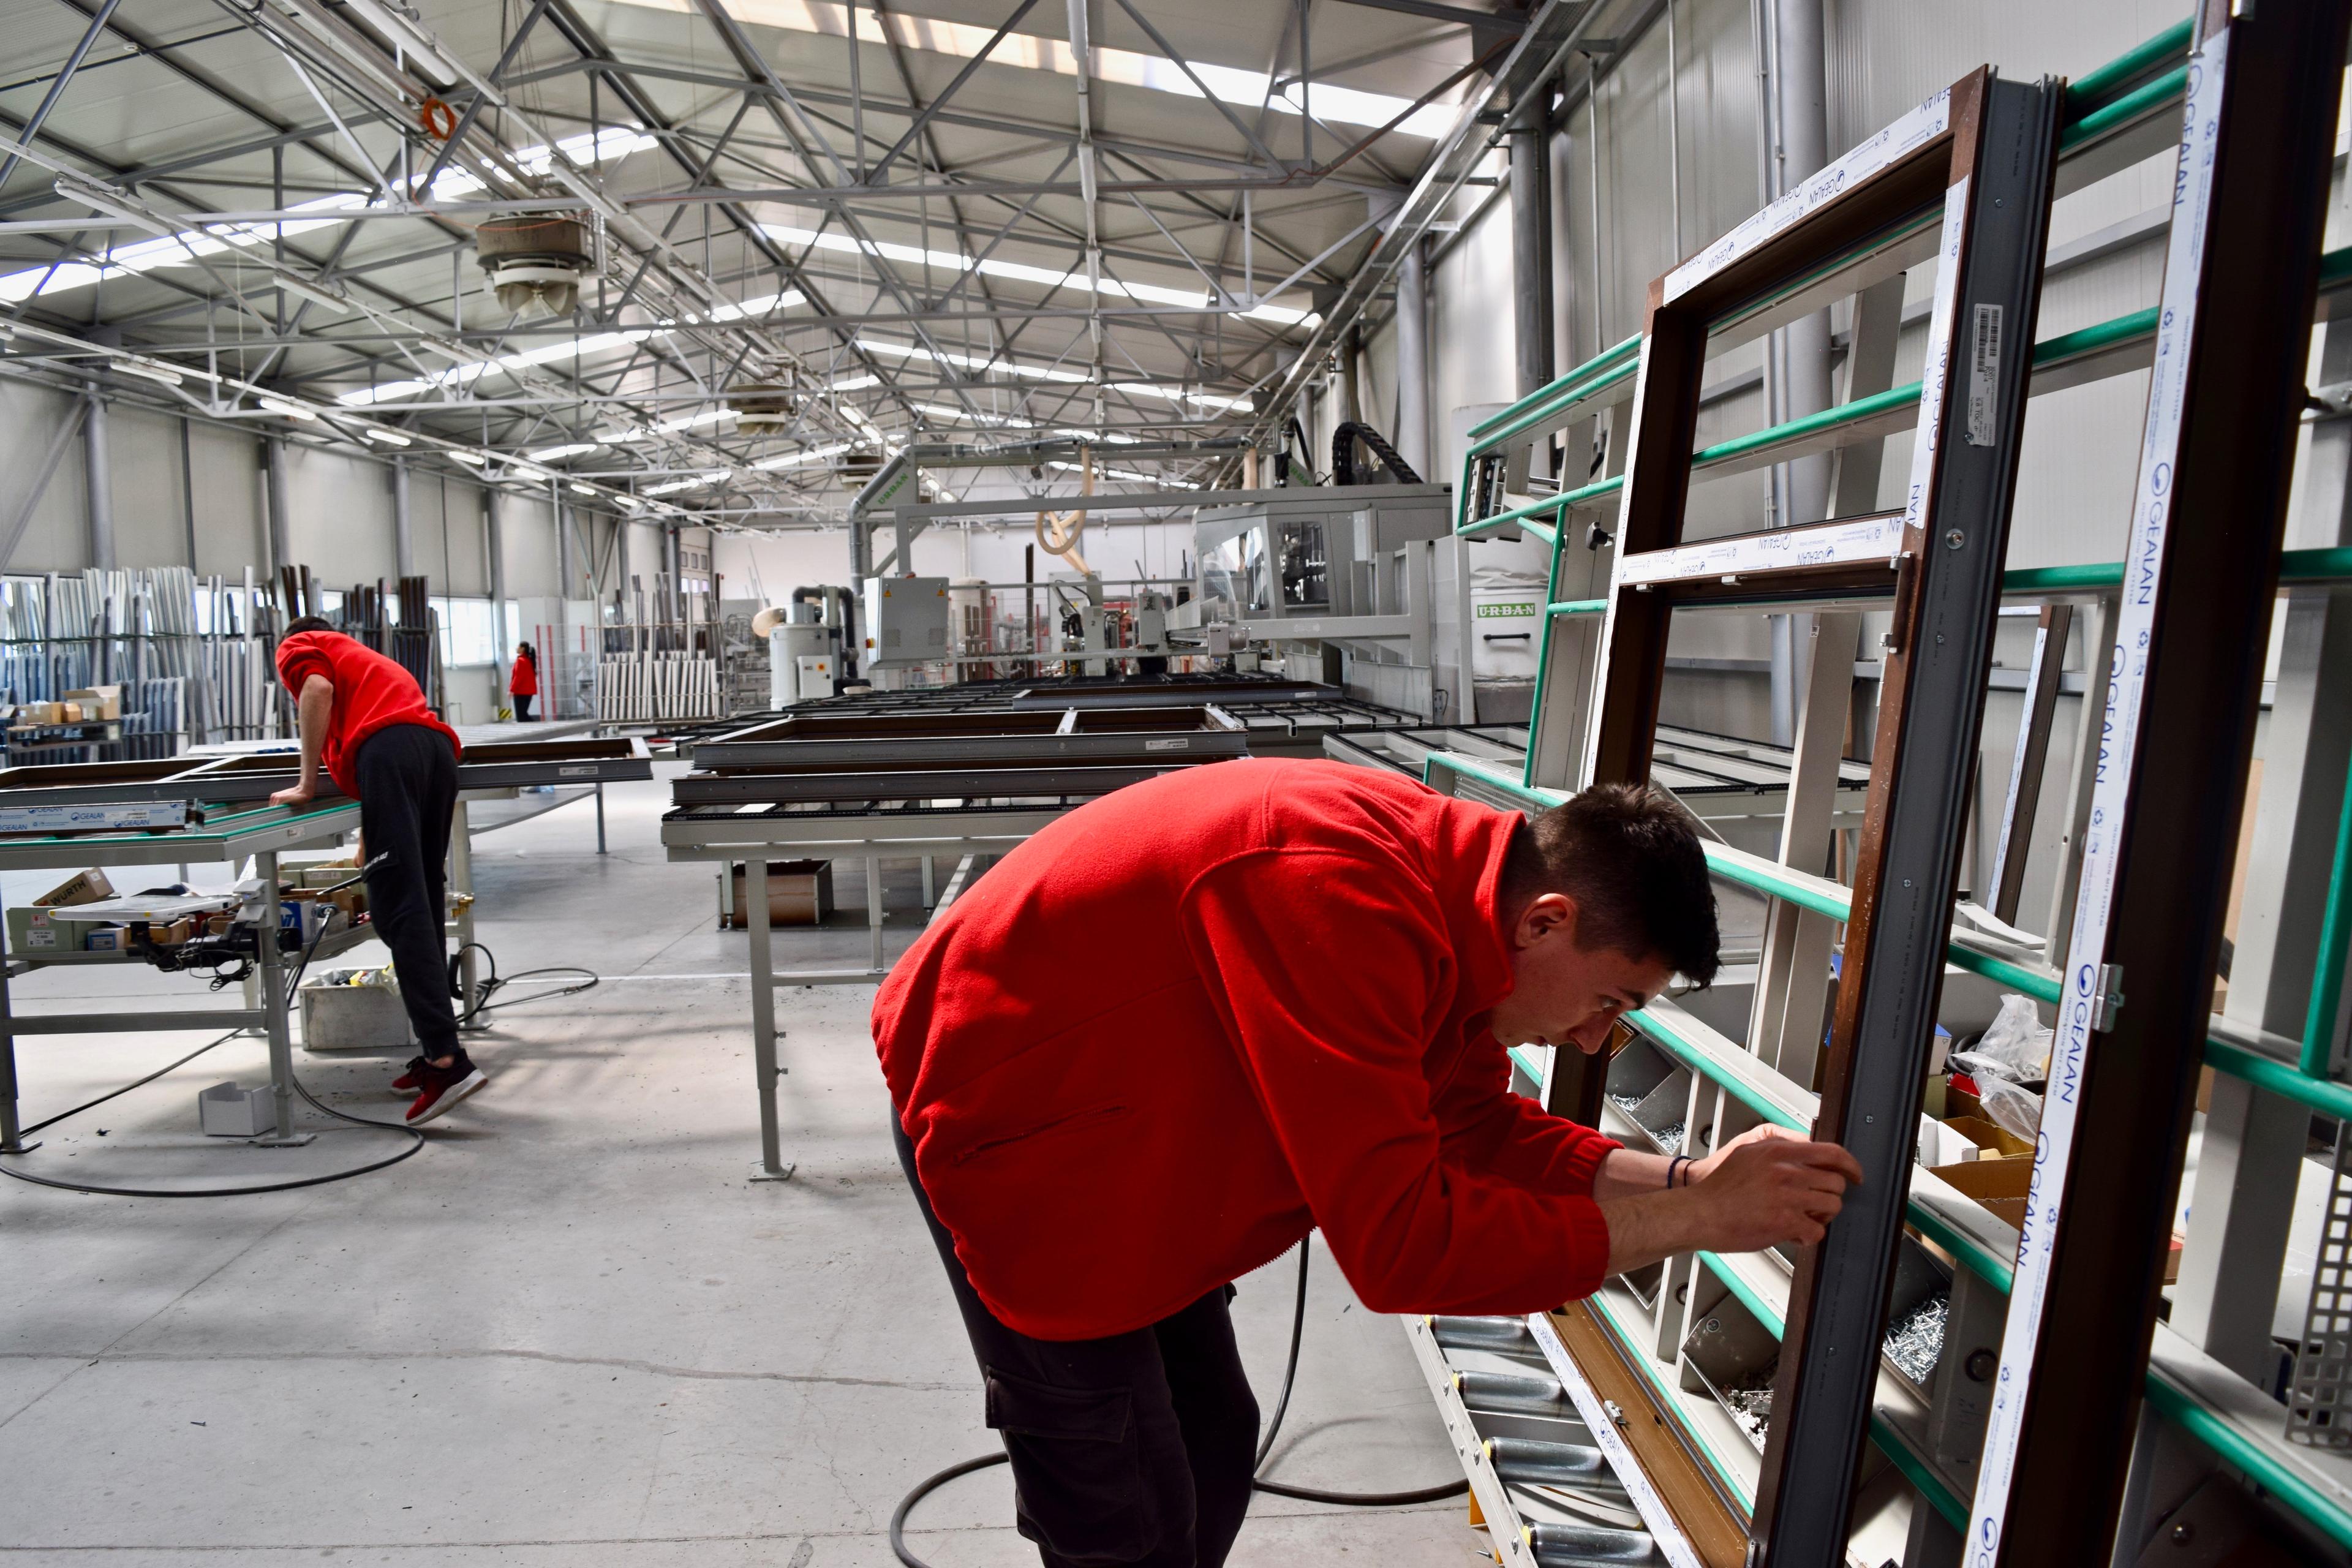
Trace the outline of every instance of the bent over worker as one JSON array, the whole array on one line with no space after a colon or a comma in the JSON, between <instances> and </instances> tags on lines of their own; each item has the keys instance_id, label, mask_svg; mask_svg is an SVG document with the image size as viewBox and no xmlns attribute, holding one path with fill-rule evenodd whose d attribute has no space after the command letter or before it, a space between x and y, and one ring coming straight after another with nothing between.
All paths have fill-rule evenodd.
<instances>
[{"instance_id":1,"label":"bent over worker","mask_svg":"<svg viewBox=\"0 0 2352 1568\"><path fill-rule=\"evenodd\" d=\"M395 979L421 1052L391 1087L417 1092L404 1117L411 1126L435 1120L487 1082L458 1041L446 942L446 862L457 795L457 736L427 706L418 682L401 665L310 616L290 622L276 653L279 679L296 698L301 768L298 784L271 796L273 804L302 805L317 795L321 764L338 789L361 805L360 847L372 924L393 955Z\"/></svg>"},{"instance_id":2,"label":"bent over worker","mask_svg":"<svg viewBox=\"0 0 2352 1568\"><path fill-rule=\"evenodd\" d=\"M1307 761L1244 760L1174 772L1081 806L1008 854L936 921L880 987L872 1018L901 1157L949 1275L1016 1479L1016 1522L1047 1565L1112 1563L1206 1568L1223 1563L1247 1509L1259 1419L1227 1319L1228 1285L1318 1229L1361 1301L1378 1312L1528 1313L1591 1294L1607 1278L1696 1247L1731 1253L1818 1240L1860 1169L1843 1150L1759 1130L1696 1162L1636 1152L1508 1092L1507 1043L1601 1050L1614 1021L1682 976L1703 985L1717 969L1718 924L1693 824L1663 795L1605 785L1528 821L1381 771Z\"/></svg>"}]
</instances>

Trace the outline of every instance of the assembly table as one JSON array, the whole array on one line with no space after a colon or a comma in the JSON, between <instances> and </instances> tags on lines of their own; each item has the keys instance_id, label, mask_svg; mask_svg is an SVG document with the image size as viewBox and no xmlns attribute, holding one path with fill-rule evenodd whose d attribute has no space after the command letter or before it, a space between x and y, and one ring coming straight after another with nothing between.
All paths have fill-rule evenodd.
<instances>
[{"instance_id":1,"label":"assembly table","mask_svg":"<svg viewBox=\"0 0 2352 1568\"><path fill-rule=\"evenodd\" d=\"M15 1044L19 1037L191 1029L262 1029L268 1041L275 1107L274 1131L257 1141L271 1147L307 1143L314 1135L294 1133L290 1105L294 1091L288 998L280 979L286 964L274 939L277 924L273 910L257 944L257 987L247 1007L132 1010L20 1016L14 1012L10 983L35 969L66 965L144 963L136 953L73 952L8 954L4 924L0 926L0 1155L23 1153L33 1148L20 1139ZM265 889L275 887L281 851L335 844L360 826L358 804L341 800L300 811L269 805L217 817L188 829L0 839L0 872L103 866L170 866L223 860L235 870L250 856ZM362 927L320 939L320 954L373 934Z\"/></svg>"}]
</instances>

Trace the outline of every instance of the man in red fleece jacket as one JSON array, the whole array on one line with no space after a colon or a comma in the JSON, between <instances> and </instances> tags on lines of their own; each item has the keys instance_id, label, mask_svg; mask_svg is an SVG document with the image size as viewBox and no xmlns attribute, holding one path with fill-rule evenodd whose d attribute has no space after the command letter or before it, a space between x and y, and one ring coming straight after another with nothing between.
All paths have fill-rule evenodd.
<instances>
[{"instance_id":1,"label":"man in red fleece jacket","mask_svg":"<svg viewBox=\"0 0 2352 1568\"><path fill-rule=\"evenodd\" d=\"M275 658L281 680L296 700L301 764L297 784L272 795L272 803L299 806L316 796L322 766L337 789L361 804L360 846L373 927L392 952L401 996L422 1050L392 1087L417 1092L404 1119L411 1126L433 1121L488 1081L460 1044L451 998L446 934L446 864L457 795L457 736L428 707L416 679L401 665L310 616L289 623Z\"/></svg>"},{"instance_id":2,"label":"man in red fleece jacket","mask_svg":"<svg viewBox=\"0 0 2352 1568\"><path fill-rule=\"evenodd\" d=\"M1759 1131L1698 1162L1637 1153L1509 1093L1506 1041L1601 1050L1616 1018L1658 994L1676 973L1703 984L1717 968L1717 924L1704 858L1688 817L1649 789L1603 785L1534 819L1449 797L1391 773L1319 762L1253 760L1181 770L1082 806L1008 854L929 928L879 990L872 1018L900 1153L942 1257L984 1377L988 1424L1003 1433L1015 1478L1017 1522L1048 1565L1111 1563L1205 1568L1223 1563L1246 1510L1258 1420L1226 1316L1231 1282L1319 1228L1360 1300L1381 1312L1524 1313L1589 1294L1606 1278L1695 1247L1732 1253L1819 1238L1860 1169L1843 1150Z\"/></svg>"}]
</instances>

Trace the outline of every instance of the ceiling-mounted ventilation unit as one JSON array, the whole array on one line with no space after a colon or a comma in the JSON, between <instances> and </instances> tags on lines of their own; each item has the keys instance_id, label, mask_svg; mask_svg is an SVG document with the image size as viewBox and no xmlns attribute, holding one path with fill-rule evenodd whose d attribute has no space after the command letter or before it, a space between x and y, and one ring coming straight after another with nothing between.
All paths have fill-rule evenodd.
<instances>
[{"instance_id":1,"label":"ceiling-mounted ventilation unit","mask_svg":"<svg viewBox=\"0 0 2352 1568\"><path fill-rule=\"evenodd\" d=\"M730 386L726 396L727 407L734 413L740 429L771 429L793 425L798 418L803 398L796 370L787 369Z\"/></svg>"},{"instance_id":2,"label":"ceiling-mounted ventilation unit","mask_svg":"<svg viewBox=\"0 0 2352 1568\"><path fill-rule=\"evenodd\" d=\"M576 216L528 214L492 217L482 222L476 232L478 260L501 308L521 315L536 310L555 317L571 316L576 304L581 279L592 265L587 227Z\"/></svg>"}]
</instances>

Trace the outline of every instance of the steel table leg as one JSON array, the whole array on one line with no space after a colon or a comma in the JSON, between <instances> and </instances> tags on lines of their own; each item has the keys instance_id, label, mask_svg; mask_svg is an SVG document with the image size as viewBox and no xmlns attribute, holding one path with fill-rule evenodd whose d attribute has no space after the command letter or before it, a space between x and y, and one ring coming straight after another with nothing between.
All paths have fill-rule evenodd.
<instances>
[{"instance_id":1,"label":"steel table leg","mask_svg":"<svg viewBox=\"0 0 2352 1568\"><path fill-rule=\"evenodd\" d=\"M927 853L921 858L923 905L927 911L935 908L937 900L934 858Z\"/></svg>"},{"instance_id":2,"label":"steel table leg","mask_svg":"<svg viewBox=\"0 0 2352 1568\"><path fill-rule=\"evenodd\" d=\"M869 968L878 974L884 970L883 896L879 857L868 855L866 861L869 934Z\"/></svg>"},{"instance_id":3,"label":"steel table leg","mask_svg":"<svg viewBox=\"0 0 2352 1568\"><path fill-rule=\"evenodd\" d=\"M278 942L280 911L278 892L278 855L273 851L255 856L257 874L262 882L266 914L257 933L257 974L267 1037L275 1108L274 1131L254 1141L264 1146L298 1146L312 1142L315 1133L295 1133L292 1121L293 1072L283 963Z\"/></svg>"},{"instance_id":4,"label":"steel table leg","mask_svg":"<svg viewBox=\"0 0 2352 1568\"><path fill-rule=\"evenodd\" d=\"M758 1089L762 1159L752 1181L781 1181L790 1178L795 1166L781 1160L773 969L767 870L764 850L745 861L745 902L749 926L754 1061Z\"/></svg>"},{"instance_id":5,"label":"steel table leg","mask_svg":"<svg viewBox=\"0 0 2352 1568\"><path fill-rule=\"evenodd\" d=\"M604 788L604 784L601 780L594 784L597 832L597 852L601 855L607 854Z\"/></svg>"},{"instance_id":6,"label":"steel table leg","mask_svg":"<svg viewBox=\"0 0 2352 1568\"><path fill-rule=\"evenodd\" d=\"M12 1018L13 1013L5 930L0 928L0 1154L23 1153L40 1146L37 1143L26 1144L22 1141Z\"/></svg>"},{"instance_id":7,"label":"steel table leg","mask_svg":"<svg viewBox=\"0 0 2352 1568\"><path fill-rule=\"evenodd\" d=\"M463 1010L472 1008L480 1000L478 956L472 945L475 938L469 807L461 797L454 808L448 854L450 889L467 897L457 917ZM488 1026L478 1020L465 1026L470 1029L484 1029Z\"/></svg>"}]
</instances>

